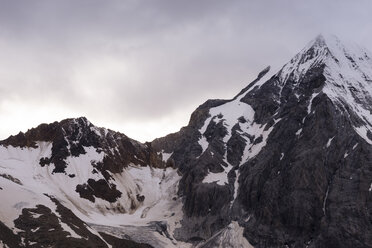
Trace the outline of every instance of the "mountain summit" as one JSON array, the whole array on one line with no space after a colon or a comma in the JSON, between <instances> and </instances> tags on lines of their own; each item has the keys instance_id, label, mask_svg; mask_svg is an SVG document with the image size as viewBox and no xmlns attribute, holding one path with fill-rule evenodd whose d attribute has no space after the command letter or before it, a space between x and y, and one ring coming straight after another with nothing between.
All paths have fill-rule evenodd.
<instances>
[{"instance_id":1,"label":"mountain summit","mask_svg":"<svg viewBox=\"0 0 372 248\"><path fill-rule=\"evenodd\" d=\"M366 141L372 144L371 134L372 121L371 117L372 105L372 88L371 84L372 80L372 57L369 51L354 44L343 44L336 36L324 36L320 35L314 40L288 63L282 69L278 74L282 85L287 82L299 82L309 71L323 69L322 73L326 80L322 90L339 108L350 108L350 114L354 115L359 120L354 120L357 131Z\"/></svg>"},{"instance_id":2,"label":"mountain summit","mask_svg":"<svg viewBox=\"0 0 372 248\"><path fill-rule=\"evenodd\" d=\"M142 144L114 131L96 127L84 118L70 119L40 126L0 142L0 195L2 199L0 215L0 241L9 247L44 247L54 244L77 247L235 247L273 248L278 247L372 247L372 64L369 52L355 45L349 45L332 36L318 36L278 71L271 72L269 66L258 74L257 78L231 100L207 100L192 113L189 124L176 133Z\"/></svg>"}]
</instances>

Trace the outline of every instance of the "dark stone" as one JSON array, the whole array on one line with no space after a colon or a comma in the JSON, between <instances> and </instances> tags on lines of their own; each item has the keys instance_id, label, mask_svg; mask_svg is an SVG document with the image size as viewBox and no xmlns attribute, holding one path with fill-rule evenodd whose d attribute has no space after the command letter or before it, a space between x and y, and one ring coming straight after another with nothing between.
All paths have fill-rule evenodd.
<instances>
[{"instance_id":1,"label":"dark stone","mask_svg":"<svg viewBox=\"0 0 372 248\"><path fill-rule=\"evenodd\" d=\"M0 177L2 177L11 181L17 184L22 185L23 185L21 181L19 179L15 178L12 176L8 174L0 174Z\"/></svg>"},{"instance_id":2,"label":"dark stone","mask_svg":"<svg viewBox=\"0 0 372 248\"><path fill-rule=\"evenodd\" d=\"M116 189L116 185L114 184L109 184L106 180L102 179L96 181L93 179L88 179L87 184L77 185L76 190L79 193L80 197L87 199L93 202L95 202L95 198L93 197L97 197L100 198L109 202L115 202L122 194L123 193Z\"/></svg>"},{"instance_id":3,"label":"dark stone","mask_svg":"<svg viewBox=\"0 0 372 248\"><path fill-rule=\"evenodd\" d=\"M137 193L136 198L139 202L143 202L145 200L145 196L144 195L140 195L138 194Z\"/></svg>"},{"instance_id":4,"label":"dark stone","mask_svg":"<svg viewBox=\"0 0 372 248\"><path fill-rule=\"evenodd\" d=\"M13 233L13 231L0 221L0 240L6 245L10 248L16 248L21 247L21 237Z\"/></svg>"},{"instance_id":5,"label":"dark stone","mask_svg":"<svg viewBox=\"0 0 372 248\"><path fill-rule=\"evenodd\" d=\"M137 243L131 240L124 239L120 239L116 237L103 232L99 232L100 235L114 248L153 248L153 247L147 244L141 243Z\"/></svg>"},{"instance_id":6,"label":"dark stone","mask_svg":"<svg viewBox=\"0 0 372 248\"><path fill-rule=\"evenodd\" d=\"M107 170L113 173L118 173L131 163L137 164L143 166L150 165L154 167L163 168L165 164L157 154L151 150L151 142L145 145L131 139L123 134L109 130L106 131L102 128L95 127L84 117L73 119L67 119L49 124L42 124L35 128L29 130L25 133L20 133L15 136L11 136L4 141L0 141L0 145L19 147L28 147L37 148L36 141L52 142L52 154L50 158L41 158L39 164L43 166L53 163L55 166L53 173L65 173L65 169L67 165L65 161L68 156L78 157L78 156L86 153L84 147L92 147L96 148L97 152L105 152L104 160L100 170ZM111 150L115 150L114 154Z\"/></svg>"},{"instance_id":7,"label":"dark stone","mask_svg":"<svg viewBox=\"0 0 372 248\"><path fill-rule=\"evenodd\" d=\"M26 208L22 210L22 214L14 221L15 225L18 229L22 230L18 235L24 239L26 247L77 247L107 247L103 241L89 232L90 235L80 239L70 237L68 232L65 231L60 224L59 218L48 208L42 205L37 205L36 208ZM63 218L62 221L79 234L80 228L76 227L69 222L70 220ZM33 217L36 213L39 217ZM75 219L80 221L76 216ZM94 236L93 240L89 239ZM84 225L83 228L87 229Z\"/></svg>"}]
</instances>

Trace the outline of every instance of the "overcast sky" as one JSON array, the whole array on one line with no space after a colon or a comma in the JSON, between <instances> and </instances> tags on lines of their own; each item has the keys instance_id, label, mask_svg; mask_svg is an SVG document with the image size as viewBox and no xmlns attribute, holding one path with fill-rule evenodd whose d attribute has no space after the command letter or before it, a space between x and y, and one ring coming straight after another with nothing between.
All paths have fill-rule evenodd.
<instances>
[{"instance_id":1,"label":"overcast sky","mask_svg":"<svg viewBox=\"0 0 372 248\"><path fill-rule=\"evenodd\" d=\"M372 20L371 16L372 0L345 1L255 0L204 0L193 1L161 0L62 0L58 1L48 0L0 0L0 139L46 122L72 117L86 116L94 124L120 131L137 140L147 141L178 130L187 123L191 112L206 100L212 98L231 98L256 77L259 72L268 65L276 67L284 64L319 33L332 33L343 39L352 40L372 51Z\"/></svg>"}]
</instances>

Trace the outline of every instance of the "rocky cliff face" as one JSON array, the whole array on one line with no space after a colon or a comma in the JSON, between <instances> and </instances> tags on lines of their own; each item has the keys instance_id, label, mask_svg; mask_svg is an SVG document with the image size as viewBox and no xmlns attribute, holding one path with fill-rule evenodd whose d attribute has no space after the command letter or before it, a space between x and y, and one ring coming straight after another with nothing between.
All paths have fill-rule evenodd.
<instances>
[{"instance_id":1,"label":"rocky cliff face","mask_svg":"<svg viewBox=\"0 0 372 248\"><path fill-rule=\"evenodd\" d=\"M371 187L372 179L372 120L371 116L372 64L370 55L362 49L343 45L337 38L319 36L305 48L278 72L271 74L264 70L254 82L230 101L207 101L193 113L189 125L176 134L172 134L154 141L152 146L171 153L170 159L184 172L179 187L179 194L184 197L184 210L186 215L178 238L188 240L196 237L205 240L232 221L238 221L244 228L244 234L255 247L352 247L372 247Z\"/></svg>"},{"instance_id":2,"label":"rocky cliff face","mask_svg":"<svg viewBox=\"0 0 372 248\"><path fill-rule=\"evenodd\" d=\"M84 118L66 120L48 125L44 124L23 134L11 137L0 143L0 196L10 201L0 212L0 233L9 233L0 237L10 248L32 244L38 247L65 239L67 244L104 247L109 244L145 247L144 243L159 247L372 247L372 56L366 51L353 45L345 45L336 38L319 36L278 71L271 72L269 67L263 70L256 79L231 100L208 100L192 113L189 124L178 132L145 144L134 141L122 134L94 126ZM46 242L43 238L49 224L56 229ZM20 192L18 197L8 197L11 191ZM47 217L50 221L42 224L37 221ZM4 217L5 212L11 212L10 216Z\"/></svg>"}]
</instances>

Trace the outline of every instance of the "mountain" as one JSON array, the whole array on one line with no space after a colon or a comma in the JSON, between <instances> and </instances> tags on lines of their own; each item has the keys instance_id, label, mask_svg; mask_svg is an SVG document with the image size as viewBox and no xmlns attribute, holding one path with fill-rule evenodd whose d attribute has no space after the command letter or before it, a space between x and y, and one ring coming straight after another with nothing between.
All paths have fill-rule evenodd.
<instances>
[{"instance_id":1,"label":"mountain","mask_svg":"<svg viewBox=\"0 0 372 248\"><path fill-rule=\"evenodd\" d=\"M257 78L231 100L208 100L192 113L189 124L176 133L142 144L122 134L92 125L86 118L70 119L40 126L0 142L0 196L2 200L0 215L0 246L15 247L46 247L52 243L60 247L239 247L372 247L372 56L368 51L355 45L342 42L336 37L319 35L278 71L271 72L270 66L260 72Z\"/></svg>"}]
</instances>

